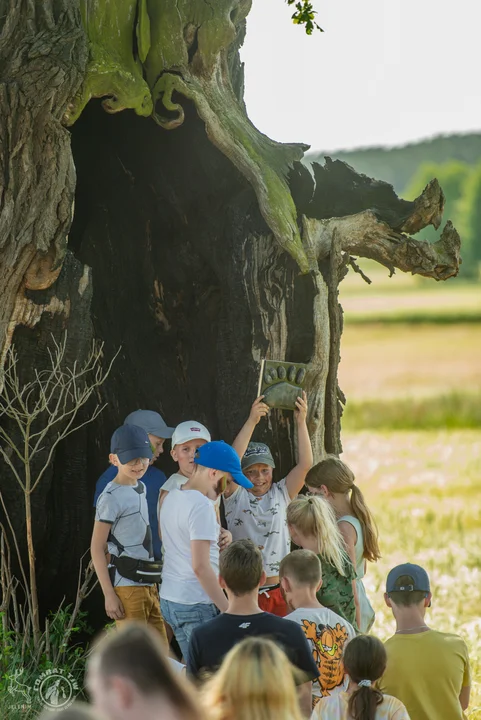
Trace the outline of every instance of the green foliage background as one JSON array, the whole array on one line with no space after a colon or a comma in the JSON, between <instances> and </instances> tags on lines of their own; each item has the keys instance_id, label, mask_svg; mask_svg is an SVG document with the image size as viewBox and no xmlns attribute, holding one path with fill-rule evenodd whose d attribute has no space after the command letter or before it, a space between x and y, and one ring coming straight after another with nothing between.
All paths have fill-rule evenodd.
<instances>
[{"instance_id":1,"label":"green foliage background","mask_svg":"<svg viewBox=\"0 0 481 720\"><path fill-rule=\"evenodd\" d=\"M442 136L396 148L370 148L329 153L317 152L308 154L306 160L322 162L325 154L344 161L353 166L357 171L377 179L384 180L393 185L397 193L406 199L413 199L420 194L428 181L435 177L439 180L446 197L443 223L450 218L460 233L462 241L462 262L460 278L479 280L481 265L481 134L474 134ZM427 227L417 237L433 242L439 238L439 232Z\"/></svg>"}]
</instances>

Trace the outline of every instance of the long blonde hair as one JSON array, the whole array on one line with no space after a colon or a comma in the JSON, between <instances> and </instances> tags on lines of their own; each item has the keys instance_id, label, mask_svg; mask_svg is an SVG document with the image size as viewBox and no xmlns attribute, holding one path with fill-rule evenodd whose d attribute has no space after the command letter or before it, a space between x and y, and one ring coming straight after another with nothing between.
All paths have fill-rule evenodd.
<instances>
[{"instance_id":1,"label":"long blonde hair","mask_svg":"<svg viewBox=\"0 0 481 720\"><path fill-rule=\"evenodd\" d=\"M260 637L249 637L233 647L224 659L219 670L205 685L202 693L203 703L210 720L304 720L299 707L294 676L295 670L282 650L273 641Z\"/></svg>"},{"instance_id":2,"label":"long blonde hair","mask_svg":"<svg viewBox=\"0 0 481 720\"><path fill-rule=\"evenodd\" d=\"M308 487L320 488L325 485L331 493L348 495L350 492L350 502L354 516L359 520L363 531L364 547L363 557L369 561L376 562L381 556L378 541L378 529L375 521L366 504L363 494L355 483L355 476L351 469L337 457L329 454L326 458L309 470L305 482Z\"/></svg>"},{"instance_id":3,"label":"long blonde hair","mask_svg":"<svg viewBox=\"0 0 481 720\"><path fill-rule=\"evenodd\" d=\"M320 497L313 497L299 496L288 505L287 512L287 523L304 535L310 537L314 536L318 543L318 553L323 560L334 566L340 575L346 576L346 566L347 556L344 541L336 520L335 513L327 501Z\"/></svg>"}]
</instances>

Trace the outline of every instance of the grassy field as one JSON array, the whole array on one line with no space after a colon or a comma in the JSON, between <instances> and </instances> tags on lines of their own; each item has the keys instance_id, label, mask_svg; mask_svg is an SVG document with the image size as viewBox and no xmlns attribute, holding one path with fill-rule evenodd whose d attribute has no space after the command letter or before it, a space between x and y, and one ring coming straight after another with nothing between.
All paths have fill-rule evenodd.
<instances>
[{"instance_id":1,"label":"grassy field","mask_svg":"<svg viewBox=\"0 0 481 720\"><path fill-rule=\"evenodd\" d=\"M343 458L355 471L357 481L377 519L380 531L382 558L378 564L369 565L366 581L367 591L378 615L373 630L382 640L392 635L394 627L393 617L383 601L384 584L388 570L396 564L407 561L415 562L425 567L430 574L433 590L433 606L428 612L428 623L439 630L460 633L469 645L473 676L472 698L468 717L472 720L481 720L481 556L479 550L481 519L481 433L466 431L405 432L367 432L345 433Z\"/></svg>"},{"instance_id":2,"label":"grassy field","mask_svg":"<svg viewBox=\"0 0 481 720\"><path fill-rule=\"evenodd\" d=\"M469 720L481 720L481 485L481 292L479 284L466 284L459 281L440 283L401 274L389 279L387 270L365 260L361 268L374 282L369 286L351 271L341 286L341 303L345 311L345 325L341 350L340 385L348 400L343 420L343 457L352 467L378 522L383 560L369 567L366 586L378 616L373 631L383 639L393 634L394 622L383 601L384 582L389 568L401 562L410 561L423 565L431 575L434 598L427 622L438 629L462 634L469 646L473 672L473 688Z\"/></svg>"}]
</instances>

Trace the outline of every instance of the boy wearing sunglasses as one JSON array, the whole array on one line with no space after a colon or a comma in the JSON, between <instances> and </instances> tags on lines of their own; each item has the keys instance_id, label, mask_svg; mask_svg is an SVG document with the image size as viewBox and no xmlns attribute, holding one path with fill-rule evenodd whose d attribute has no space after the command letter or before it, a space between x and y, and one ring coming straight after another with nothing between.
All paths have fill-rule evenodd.
<instances>
[{"instance_id":1,"label":"boy wearing sunglasses","mask_svg":"<svg viewBox=\"0 0 481 720\"><path fill-rule=\"evenodd\" d=\"M110 461L117 469L117 474L98 497L94 527L91 544L91 557L104 595L106 615L118 623L125 620L140 620L153 625L166 641L165 629L161 613L156 583L160 582L161 563L154 560L146 487L141 480L149 466L153 453L147 432L143 428L126 424L117 429L112 435Z\"/></svg>"}]
</instances>

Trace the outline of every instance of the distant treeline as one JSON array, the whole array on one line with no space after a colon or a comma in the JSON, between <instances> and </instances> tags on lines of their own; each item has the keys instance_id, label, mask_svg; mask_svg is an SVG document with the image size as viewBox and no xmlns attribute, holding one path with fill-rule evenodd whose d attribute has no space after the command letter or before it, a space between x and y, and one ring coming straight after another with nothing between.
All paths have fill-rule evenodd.
<instances>
[{"instance_id":1,"label":"distant treeline","mask_svg":"<svg viewBox=\"0 0 481 720\"><path fill-rule=\"evenodd\" d=\"M316 152L308 155L306 160L323 162L324 155L343 160L360 172L377 179L386 181L393 185L398 194L408 200L415 198L432 178L438 178L446 196L446 204L442 223L450 218L460 233L462 240L462 258L461 277L479 279L481 264L481 134L443 136L398 148L371 148L331 153ZM432 228L427 228L415 237L436 241L440 234Z\"/></svg>"}]
</instances>

